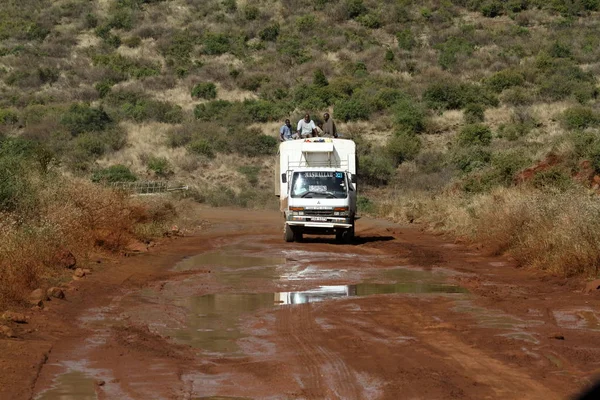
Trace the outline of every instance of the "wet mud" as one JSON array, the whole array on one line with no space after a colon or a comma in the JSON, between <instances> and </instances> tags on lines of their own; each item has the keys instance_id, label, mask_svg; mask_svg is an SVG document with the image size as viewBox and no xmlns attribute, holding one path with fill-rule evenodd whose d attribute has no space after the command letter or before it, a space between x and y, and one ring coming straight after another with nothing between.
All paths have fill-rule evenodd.
<instances>
[{"instance_id":1,"label":"wet mud","mask_svg":"<svg viewBox=\"0 0 600 400\"><path fill-rule=\"evenodd\" d=\"M209 210L204 218L213 218L214 229L170 244L161 252L136 257L132 271L119 279L98 277L110 283L111 292L90 305L76 317L77 331L72 331L69 343L56 343L33 388L33 399L101 399L377 399L422 398L559 399L572 395L595 379L600 355L600 329L597 300L517 269L509 259L487 256L473 249L382 221L361 220L357 234L363 238L353 245L339 245L325 238L307 239L306 243L283 243L277 214Z\"/></svg>"}]
</instances>

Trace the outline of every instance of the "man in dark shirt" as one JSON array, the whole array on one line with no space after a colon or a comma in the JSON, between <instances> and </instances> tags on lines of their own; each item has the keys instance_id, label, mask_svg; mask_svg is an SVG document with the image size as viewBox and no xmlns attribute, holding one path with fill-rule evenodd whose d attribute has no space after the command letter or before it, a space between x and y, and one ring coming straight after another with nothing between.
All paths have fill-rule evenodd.
<instances>
[{"instance_id":1,"label":"man in dark shirt","mask_svg":"<svg viewBox=\"0 0 600 400\"><path fill-rule=\"evenodd\" d=\"M280 129L280 139L282 142L285 141L292 140L294 139L292 129L291 123L289 119L285 119L285 123Z\"/></svg>"},{"instance_id":2,"label":"man in dark shirt","mask_svg":"<svg viewBox=\"0 0 600 400\"><path fill-rule=\"evenodd\" d=\"M338 138L336 126L332 118L331 119L329 113L326 113L323 115L324 121L322 128L323 131L322 136L327 137L331 137Z\"/></svg>"}]
</instances>

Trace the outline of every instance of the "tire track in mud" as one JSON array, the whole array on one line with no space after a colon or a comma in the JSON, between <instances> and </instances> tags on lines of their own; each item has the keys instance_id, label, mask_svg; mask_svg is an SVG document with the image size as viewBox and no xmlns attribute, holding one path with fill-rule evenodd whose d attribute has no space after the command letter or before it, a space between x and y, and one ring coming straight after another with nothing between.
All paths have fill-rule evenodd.
<instances>
[{"instance_id":1,"label":"tire track in mud","mask_svg":"<svg viewBox=\"0 0 600 400\"><path fill-rule=\"evenodd\" d=\"M328 337L325 331L322 336L317 334L319 327L313 315L313 304L304 304L300 305L283 307L277 314L276 326L278 337L283 339L286 350L291 351L302 371L300 381L303 385L302 392L308 399L363 399L361 387L356 384L356 375L336 352L330 350L322 342L319 336Z\"/></svg>"}]
</instances>

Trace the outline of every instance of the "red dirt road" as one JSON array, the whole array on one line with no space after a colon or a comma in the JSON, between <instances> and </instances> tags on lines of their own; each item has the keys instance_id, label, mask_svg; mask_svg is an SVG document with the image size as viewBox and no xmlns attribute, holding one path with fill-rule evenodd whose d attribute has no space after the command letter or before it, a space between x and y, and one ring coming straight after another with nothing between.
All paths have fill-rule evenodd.
<instances>
[{"instance_id":1,"label":"red dirt road","mask_svg":"<svg viewBox=\"0 0 600 400\"><path fill-rule=\"evenodd\" d=\"M149 253L98 266L92 275L72 284L65 301L51 301L47 311L31 312L30 324L16 327L19 339L0 339L0 399L190 399L213 398L286 399L567 399L592 382L600 370L600 295L581 293L582 282L550 277L516 268L508 258L488 257L476 249L457 245L415 229L375 220L359 220L355 245L340 245L327 238L307 238L306 243L283 243L279 213L240 210L202 209L199 218L209 222L199 235L163 242Z\"/></svg>"}]
</instances>

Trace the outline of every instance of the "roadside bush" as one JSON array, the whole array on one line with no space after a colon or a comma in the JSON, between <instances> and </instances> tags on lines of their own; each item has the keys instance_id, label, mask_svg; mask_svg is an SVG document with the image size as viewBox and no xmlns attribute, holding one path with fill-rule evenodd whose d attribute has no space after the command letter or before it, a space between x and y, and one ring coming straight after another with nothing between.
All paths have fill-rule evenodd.
<instances>
[{"instance_id":1,"label":"roadside bush","mask_svg":"<svg viewBox=\"0 0 600 400\"><path fill-rule=\"evenodd\" d=\"M563 112L561 116L561 120L565 128L572 130L579 129L583 129L600 124L600 116L591 109L592 108L581 106L570 108Z\"/></svg>"},{"instance_id":2,"label":"roadside bush","mask_svg":"<svg viewBox=\"0 0 600 400\"><path fill-rule=\"evenodd\" d=\"M407 160L412 160L419 152L421 148L421 142L419 137L412 132L400 131L389 138L385 149L397 166Z\"/></svg>"},{"instance_id":3,"label":"roadside bush","mask_svg":"<svg viewBox=\"0 0 600 400\"><path fill-rule=\"evenodd\" d=\"M85 132L95 132L104 130L112 121L106 112L101 108L95 108L83 103L73 103L62 117L60 121L70 132L71 134L75 136Z\"/></svg>"},{"instance_id":4,"label":"roadside bush","mask_svg":"<svg viewBox=\"0 0 600 400\"><path fill-rule=\"evenodd\" d=\"M131 172L129 168L120 164L115 165L102 169L101 169L93 173L92 178L92 182L103 182L107 183L122 182L133 182L137 180L137 177Z\"/></svg>"},{"instance_id":5,"label":"roadside bush","mask_svg":"<svg viewBox=\"0 0 600 400\"><path fill-rule=\"evenodd\" d=\"M201 98L210 100L217 98L217 90L215 84L211 82L202 82L195 85L192 89L191 94L193 98Z\"/></svg>"},{"instance_id":6,"label":"roadside bush","mask_svg":"<svg viewBox=\"0 0 600 400\"><path fill-rule=\"evenodd\" d=\"M377 186L386 184L393 178L395 171L395 162L391 157L383 155L386 151L375 151L373 154L365 155L359 158L360 167L359 172L359 180L364 184Z\"/></svg>"},{"instance_id":7,"label":"roadside bush","mask_svg":"<svg viewBox=\"0 0 600 400\"><path fill-rule=\"evenodd\" d=\"M486 146L490 144L492 139L492 133L490 129L486 125L480 124L471 124L463 127L459 133L457 139L458 144L463 147L476 146Z\"/></svg>"}]
</instances>

